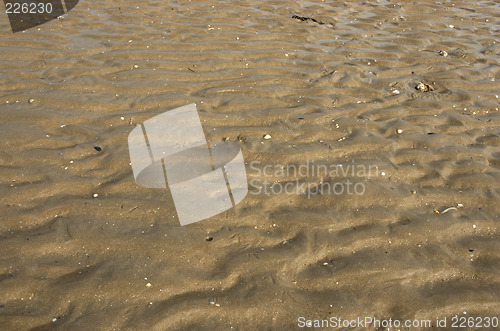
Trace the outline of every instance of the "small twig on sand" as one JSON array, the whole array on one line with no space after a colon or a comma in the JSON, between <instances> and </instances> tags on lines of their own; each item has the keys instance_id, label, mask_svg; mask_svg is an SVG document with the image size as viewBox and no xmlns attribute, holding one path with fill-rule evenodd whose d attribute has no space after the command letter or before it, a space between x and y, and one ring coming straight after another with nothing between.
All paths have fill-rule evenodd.
<instances>
[{"instance_id":1,"label":"small twig on sand","mask_svg":"<svg viewBox=\"0 0 500 331\"><path fill-rule=\"evenodd\" d=\"M451 210L459 210L455 207L450 207L441 212L441 214L443 214Z\"/></svg>"},{"instance_id":2,"label":"small twig on sand","mask_svg":"<svg viewBox=\"0 0 500 331\"><path fill-rule=\"evenodd\" d=\"M297 19L303 21L307 21L309 20L316 23L321 25L325 24L324 22L316 20L316 19L308 17L301 16L295 15L292 16L293 19Z\"/></svg>"}]
</instances>

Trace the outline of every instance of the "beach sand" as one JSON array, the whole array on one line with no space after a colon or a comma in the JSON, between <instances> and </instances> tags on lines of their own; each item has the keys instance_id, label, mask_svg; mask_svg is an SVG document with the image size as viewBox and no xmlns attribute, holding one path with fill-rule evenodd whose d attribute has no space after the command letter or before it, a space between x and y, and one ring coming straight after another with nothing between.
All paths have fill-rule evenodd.
<instances>
[{"instance_id":1,"label":"beach sand","mask_svg":"<svg viewBox=\"0 0 500 331\"><path fill-rule=\"evenodd\" d=\"M271 330L299 328L299 316L308 320L338 318L347 320L373 316L380 320L431 320L447 318L449 329L453 317L500 317L500 111L500 29L500 5L494 1L417 2L371 1L322 2L248 1L107 1L82 1L61 20L55 20L23 32L12 33L6 14L0 15L0 325L3 330L89 329L112 330L220 329ZM135 126L158 114L195 102L207 139L220 142L226 137L240 145L247 167L249 195L234 208L192 225L180 226L170 191L139 187L134 181L126 138ZM337 175L312 174L322 165L337 170ZM312 173L279 173L294 166ZM434 87L434 91L417 91L418 82ZM320 183L338 191L315 190Z\"/></svg>"}]
</instances>

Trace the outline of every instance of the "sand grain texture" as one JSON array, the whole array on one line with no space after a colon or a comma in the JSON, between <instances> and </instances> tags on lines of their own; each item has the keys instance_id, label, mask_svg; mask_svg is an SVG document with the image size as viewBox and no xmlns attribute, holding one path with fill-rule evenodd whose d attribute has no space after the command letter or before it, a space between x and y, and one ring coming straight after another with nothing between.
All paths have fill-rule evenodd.
<instances>
[{"instance_id":1,"label":"sand grain texture","mask_svg":"<svg viewBox=\"0 0 500 331\"><path fill-rule=\"evenodd\" d=\"M500 5L494 1L417 2L369 1L323 2L247 1L176 1L110 2L82 0L66 17L13 35L6 15L0 15L0 255L0 323L5 330L86 329L118 330L125 329L296 329L298 316L316 319L374 316L380 319L434 319L455 316L500 316L500 246L498 226L500 211L500 66ZM236 208L189 226L180 227L169 191L142 188L134 184L126 138L135 125L162 112L196 102L207 138L217 142L226 137L240 144L247 164L248 180L294 183L295 176L264 175L249 166L253 160L263 165L340 164L346 166L375 165L379 171L366 176L319 177L298 178L302 182L363 182L365 194L257 194L256 186ZM433 92L420 92L414 88L419 81L436 87ZM293 15L313 18L317 21L296 19Z\"/></svg>"}]
</instances>

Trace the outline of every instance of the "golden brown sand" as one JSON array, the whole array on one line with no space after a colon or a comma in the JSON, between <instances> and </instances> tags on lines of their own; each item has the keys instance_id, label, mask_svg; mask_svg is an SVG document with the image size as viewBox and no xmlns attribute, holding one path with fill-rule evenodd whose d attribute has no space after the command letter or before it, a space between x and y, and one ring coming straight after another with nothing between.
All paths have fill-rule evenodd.
<instances>
[{"instance_id":1,"label":"golden brown sand","mask_svg":"<svg viewBox=\"0 0 500 331\"><path fill-rule=\"evenodd\" d=\"M500 133L499 100L500 7L496 1L414 2L372 1L185 1L82 1L64 17L14 35L5 14L0 15L0 180L0 328L6 330L36 329L86 330L245 329L274 330L298 328L298 318L313 319L373 317L380 319L430 319L436 328L436 318L469 317L500 316ZM196 102L207 138L217 142L226 137L241 144L250 181L331 183L351 181L365 185L364 194L310 194L259 194L257 185L237 207L204 221L180 227L169 191L142 188L134 184L126 137L137 124L160 113ZM313 164L377 167L370 176L302 177L260 173L249 165L258 160L258 167ZM414 88L420 81L436 89L425 93Z\"/></svg>"}]
</instances>

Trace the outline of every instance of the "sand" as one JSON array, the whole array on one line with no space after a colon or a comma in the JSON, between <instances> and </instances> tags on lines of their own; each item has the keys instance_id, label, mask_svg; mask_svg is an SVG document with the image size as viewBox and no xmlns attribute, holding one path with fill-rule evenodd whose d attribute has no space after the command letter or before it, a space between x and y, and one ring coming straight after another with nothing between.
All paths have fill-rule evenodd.
<instances>
[{"instance_id":1,"label":"sand","mask_svg":"<svg viewBox=\"0 0 500 331\"><path fill-rule=\"evenodd\" d=\"M0 183L0 323L2 330L88 329L115 330L217 329L274 330L299 328L300 320L376 317L381 320L430 320L436 329L436 319L446 318L449 329L452 317L500 317L500 115L500 66L500 7L496 1L413 2L373 1L322 2L248 1L107 1L83 0L61 20L55 20L23 32L12 33L6 14L0 15ZM249 194L237 207L192 225L180 226L170 191L144 188L134 183L126 136L137 125L159 113L195 102L208 140L221 142L225 137L240 144L247 167ZM317 169L322 164L338 174L280 173L279 168ZM434 87L434 91L416 91L418 82Z\"/></svg>"}]
</instances>

